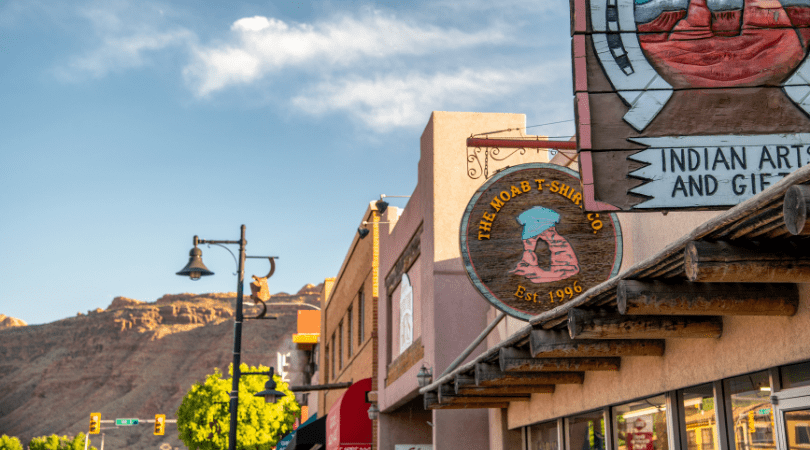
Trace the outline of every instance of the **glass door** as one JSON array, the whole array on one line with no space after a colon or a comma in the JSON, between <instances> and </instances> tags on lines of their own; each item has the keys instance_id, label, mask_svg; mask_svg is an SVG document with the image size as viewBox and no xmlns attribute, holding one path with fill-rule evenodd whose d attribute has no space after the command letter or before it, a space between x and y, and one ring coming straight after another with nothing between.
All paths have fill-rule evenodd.
<instances>
[{"instance_id":1,"label":"glass door","mask_svg":"<svg viewBox=\"0 0 810 450\"><path fill-rule=\"evenodd\" d=\"M771 398L774 404L775 419L779 450L810 450L810 386L797 388L778 392Z\"/></svg>"}]
</instances>

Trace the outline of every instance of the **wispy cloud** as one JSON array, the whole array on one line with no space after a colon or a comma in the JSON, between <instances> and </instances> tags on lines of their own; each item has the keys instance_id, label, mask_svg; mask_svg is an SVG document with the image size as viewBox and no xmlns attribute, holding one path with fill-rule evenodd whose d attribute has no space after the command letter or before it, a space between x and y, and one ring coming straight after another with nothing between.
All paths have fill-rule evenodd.
<instances>
[{"instance_id":1,"label":"wispy cloud","mask_svg":"<svg viewBox=\"0 0 810 450\"><path fill-rule=\"evenodd\" d=\"M184 75L199 97L230 86L251 83L266 76L286 69L325 73L349 67L354 64L395 57L426 55L438 52L497 43L505 40L505 34L498 30L487 30L469 33L454 29L445 29L428 25L417 25L374 11L358 18L345 16L312 24L289 24L277 19L258 16L238 20L231 27L233 42L195 49L193 62L185 68Z\"/></svg>"},{"instance_id":2,"label":"wispy cloud","mask_svg":"<svg viewBox=\"0 0 810 450\"><path fill-rule=\"evenodd\" d=\"M131 4L126 1L93 2L79 7L77 13L81 20L87 23L96 43L83 53L73 56L65 63L56 68L57 76L63 80L76 81L91 78L101 78L111 73L141 67L151 62L149 56L171 47L188 48L196 41L196 35L192 31L172 23L166 8L154 3Z\"/></svg>"},{"instance_id":3,"label":"wispy cloud","mask_svg":"<svg viewBox=\"0 0 810 450\"><path fill-rule=\"evenodd\" d=\"M334 83L324 82L293 99L292 103L301 110L316 115L337 112L347 113L361 121L366 125L378 131L384 131L398 127L410 127L423 125L429 112L438 108L463 110L484 103L497 103L507 96L514 95L532 86L551 85L560 78L565 63L552 63L542 67L533 67L526 70L480 70L466 69L451 73L440 73L432 75L413 73L403 76L391 74L370 79L355 78Z\"/></svg>"}]
</instances>

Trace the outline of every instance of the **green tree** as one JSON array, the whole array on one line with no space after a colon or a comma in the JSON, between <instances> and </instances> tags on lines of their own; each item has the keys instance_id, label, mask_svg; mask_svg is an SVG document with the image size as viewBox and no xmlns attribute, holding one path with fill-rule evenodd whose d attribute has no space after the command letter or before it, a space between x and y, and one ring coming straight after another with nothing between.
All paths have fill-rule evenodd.
<instances>
[{"instance_id":1,"label":"green tree","mask_svg":"<svg viewBox=\"0 0 810 450\"><path fill-rule=\"evenodd\" d=\"M225 379L217 368L202 384L195 383L186 394L177 412L177 424L179 437L188 448L203 450L217 450L228 447L228 438L230 422L228 399L232 383L233 366L229 365L229 378ZM278 375L274 375L276 390L287 394L272 404L267 404L263 398L253 395L263 390L267 377L251 375L253 376L241 376L239 382L237 442L237 449L271 450L280 438L291 431L295 418L300 415L300 408L287 383L282 382ZM270 369L264 366L250 367L246 364L240 364L240 372L266 372Z\"/></svg>"},{"instance_id":2,"label":"green tree","mask_svg":"<svg viewBox=\"0 0 810 450\"><path fill-rule=\"evenodd\" d=\"M28 446L30 450L84 450L85 434L83 433L79 433L74 437L62 436L60 437L55 434L48 436L35 437L31 439ZM91 446L89 450L97 450L95 447ZM0 446L0 450L5 448Z\"/></svg>"},{"instance_id":3,"label":"green tree","mask_svg":"<svg viewBox=\"0 0 810 450\"><path fill-rule=\"evenodd\" d=\"M4 434L5 435L0 436L0 450L23 450L22 444L18 438L14 437L10 437Z\"/></svg>"}]
</instances>

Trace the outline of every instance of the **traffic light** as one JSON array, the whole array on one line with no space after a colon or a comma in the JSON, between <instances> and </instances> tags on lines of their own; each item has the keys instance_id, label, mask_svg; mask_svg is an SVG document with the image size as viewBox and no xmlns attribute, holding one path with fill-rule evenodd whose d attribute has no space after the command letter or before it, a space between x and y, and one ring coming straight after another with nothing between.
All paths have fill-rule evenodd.
<instances>
[{"instance_id":1,"label":"traffic light","mask_svg":"<svg viewBox=\"0 0 810 450\"><path fill-rule=\"evenodd\" d=\"M164 435L165 433L165 415L163 414L156 414L155 417L154 435Z\"/></svg>"},{"instance_id":2,"label":"traffic light","mask_svg":"<svg viewBox=\"0 0 810 450\"><path fill-rule=\"evenodd\" d=\"M89 434L100 434L100 429L101 413L91 413L90 418L89 430Z\"/></svg>"}]
</instances>

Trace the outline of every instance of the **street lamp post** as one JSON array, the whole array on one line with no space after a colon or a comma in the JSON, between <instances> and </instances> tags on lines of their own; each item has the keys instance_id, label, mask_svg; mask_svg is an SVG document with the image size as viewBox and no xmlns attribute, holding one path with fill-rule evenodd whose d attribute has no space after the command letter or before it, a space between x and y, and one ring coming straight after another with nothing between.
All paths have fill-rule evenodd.
<instances>
[{"instance_id":1,"label":"street lamp post","mask_svg":"<svg viewBox=\"0 0 810 450\"><path fill-rule=\"evenodd\" d=\"M190 252L189 263L176 275L189 276L192 280L196 280L203 276L214 275L202 262L202 253L197 244L210 244L223 246L229 244L239 244L239 251L237 273L238 279L235 312L233 349L233 366L232 389L230 393L229 404L230 423L229 432L229 450L236 450L238 395L238 388L240 376L241 350L241 336L243 317L243 298L244 264L246 258L269 258L272 265L274 257L268 257L246 256L245 249L247 242L245 238L245 226L244 223L241 227L241 236L238 241L226 240L204 240L194 236L193 240L194 246ZM272 383L272 367L269 379Z\"/></svg>"}]
</instances>

